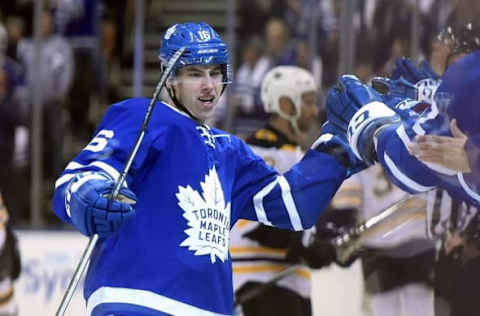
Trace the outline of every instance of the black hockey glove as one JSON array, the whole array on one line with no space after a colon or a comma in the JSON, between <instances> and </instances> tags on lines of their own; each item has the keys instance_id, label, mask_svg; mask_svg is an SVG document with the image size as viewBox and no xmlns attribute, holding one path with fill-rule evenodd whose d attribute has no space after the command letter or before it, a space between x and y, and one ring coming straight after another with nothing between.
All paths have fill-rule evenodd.
<instances>
[{"instance_id":1,"label":"black hockey glove","mask_svg":"<svg viewBox=\"0 0 480 316\"><path fill-rule=\"evenodd\" d=\"M291 245L287 254L287 258L294 262L299 262L303 261L310 267L314 269L318 269L329 265L334 262L343 267L349 266L355 261L358 256L351 256L347 262L338 261L337 252L334 242L335 238L342 234L356 222L356 211L350 210L331 210L324 213L320 218L316 225L303 233L302 239Z\"/></svg>"}]
</instances>

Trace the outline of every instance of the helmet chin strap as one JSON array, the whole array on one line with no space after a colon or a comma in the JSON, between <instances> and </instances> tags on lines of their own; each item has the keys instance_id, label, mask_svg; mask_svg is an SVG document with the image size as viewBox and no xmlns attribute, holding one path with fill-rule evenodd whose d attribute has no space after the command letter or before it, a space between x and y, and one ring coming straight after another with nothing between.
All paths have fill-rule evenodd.
<instances>
[{"instance_id":1,"label":"helmet chin strap","mask_svg":"<svg viewBox=\"0 0 480 316\"><path fill-rule=\"evenodd\" d=\"M294 132L296 136L300 135L301 133L299 129L297 121L298 121L298 118L293 118L289 120L291 125L293 128Z\"/></svg>"},{"instance_id":2,"label":"helmet chin strap","mask_svg":"<svg viewBox=\"0 0 480 316\"><path fill-rule=\"evenodd\" d=\"M186 113L194 120L200 123L202 123L201 120L200 120L193 115L184 105L179 102L176 96L175 91L174 89L170 87L170 88L165 85L165 87L171 99L176 107L182 111Z\"/></svg>"},{"instance_id":3,"label":"helmet chin strap","mask_svg":"<svg viewBox=\"0 0 480 316\"><path fill-rule=\"evenodd\" d=\"M297 121L300 116L300 112L299 111L298 115L289 115L282 110L283 109L278 109L278 112L277 112L280 116L281 117L289 122L292 127L294 132L296 136L300 135L301 133L299 129Z\"/></svg>"}]
</instances>

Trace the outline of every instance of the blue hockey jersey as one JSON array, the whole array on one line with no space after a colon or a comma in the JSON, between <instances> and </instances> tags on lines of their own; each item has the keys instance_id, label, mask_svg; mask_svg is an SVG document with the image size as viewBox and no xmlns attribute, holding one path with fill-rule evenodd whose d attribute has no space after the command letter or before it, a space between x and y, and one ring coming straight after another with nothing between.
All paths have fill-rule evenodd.
<instances>
[{"instance_id":1,"label":"blue hockey jersey","mask_svg":"<svg viewBox=\"0 0 480 316\"><path fill-rule=\"evenodd\" d=\"M428 191L436 187L445 189L456 199L464 201L471 205L480 206L480 192L478 187L478 181L472 173L463 173L454 171L437 164L422 162L408 152L407 146L414 140L415 136L428 134L435 135L452 136L449 130L449 119L438 100L420 115L414 115L409 119L404 119L401 123L395 124L382 128L376 136L376 147L378 160L385 169L391 180L402 189L413 194Z\"/></svg>"},{"instance_id":2,"label":"blue hockey jersey","mask_svg":"<svg viewBox=\"0 0 480 316\"><path fill-rule=\"evenodd\" d=\"M84 290L89 315L103 315L134 311L152 315L232 315L233 300L231 257L228 251L230 227L239 219L259 221L265 224L295 230L302 230L313 225L321 211L330 200L345 177L346 171L333 157L313 150L308 151L303 160L282 176L257 156L238 138L211 127L199 124L184 113L165 103L157 102L143 141L127 178L127 185L138 197L135 219L122 227L118 234L99 242L92 257L86 279ZM93 139L68 165L56 183L54 198L54 211L63 220L72 223L65 207L64 192L69 181L76 173L91 170L102 170L114 178L118 177L135 142L149 102L147 98L135 98L121 102L110 107L99 126Z\"/></svg>"}]
</instances>

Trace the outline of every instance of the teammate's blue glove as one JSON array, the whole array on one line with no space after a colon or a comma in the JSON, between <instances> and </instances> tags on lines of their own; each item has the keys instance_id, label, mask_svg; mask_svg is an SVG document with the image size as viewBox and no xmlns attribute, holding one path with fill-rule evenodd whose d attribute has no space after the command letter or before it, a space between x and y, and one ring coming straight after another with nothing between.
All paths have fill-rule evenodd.
<instances>
[{"instance_id":1,"label":"teammate's blue glove","mask_svg":"<svg viewBox=\"0 0 480 316\"><path fill-rule=\"evenodd\" d=\"M374 77L372 80L371 85L380 95L383 101L387 105L392 108L396 106L400 102L407 98L416 100L418 91L416 86L410 82L402 78L396 79L391 79L384 77Z\"/></svg>"},{"instance_id":2,"label":"teammate's blue glove","mask_svg":"<svg viewBox=\"0 0 480 316\"><path fill-rule=\"evenodd\" d=\"M132 191L124 187L120 191L117 200L110 200L109 196L113 190L115 183L110 177L101 172L84 172L74 177L69 184L65 196L66 210L76 228L83 234L87 236L91 236L97 234L101 237L107 237L118 231L122 225L134 218L135 214L134 208L136 201L136 196Z\"/></svg>"},{"instance_id":3,"label":"teammate's blue glove","mask_svg":"<svg viewBox=\"0 0 480 316\"><path fill-rule=\"evenodd\" d=\"M381 94L382 98L387 105L392 106L406 98L416 100L422 101L432 104L435 92L442 81L429 78L423 79L414 84L402 78L396 79L392 79L381 77L374 77L372 80L372 87Z\"/></svg>"},{"instance_id":4,"label":"teammate's blue glove","mask_svg":"<svg viewBox=\"0 0 480 316\"><path fill-rule=\"evenodd\" d=\"M398 58L395 62L395 67L392 72L391 78L394 79L404 78L406 80L412 83L416 83L421 80L426 79L433 79L437 80L441 77L435 73L428 62L424 60L418 67L415 64L411 59L402 57L403 58Z\"/></svg>"},{"instance_id":5,"label":"teammate's blue glove","mask_svg":"<svg viewBox=\"0 0 480 316\"><path fill-rule=\"evenodd\" d=\"M351 75L345 75L340 77L335 87L330 90L327 99L327 118L334 126L341 130L347 130L347 138L352 150L356 157L369 165L374 163L376 159L376 155L373 144L373 134L377 128L388 122L391 122L393 118L397 119L397 114L382 102L383 101L379 94L371 87L362 83L359 79Z\"/></svg>"}]
</instances>

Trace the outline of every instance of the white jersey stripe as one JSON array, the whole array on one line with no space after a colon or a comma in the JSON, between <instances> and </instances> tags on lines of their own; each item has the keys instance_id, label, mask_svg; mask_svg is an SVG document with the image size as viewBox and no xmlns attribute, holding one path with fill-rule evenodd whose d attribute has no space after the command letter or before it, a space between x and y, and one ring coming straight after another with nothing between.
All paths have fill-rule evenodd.
<instances>
[{"instance_id":1,"label":"white jersey stripe","mask_svg":"<svg viewBox=\"0 0 480 316\"><path fill-rule=\"evenodd\" d=\"M434 187L424 186L414 181L407 176L399 170L391 159L385 151L384 156L385 162L387 166L390 170L396 179L403 183L405 185L414 190L418 192L424 192L429 190L433 188Z\"/></svg>"},{"instance_id":2,"label":"white jersey stripe","mask_svg":"<svg viewBox=\"0 0 480 316\"><path fill-rule=\"evenodd\" d=\"M406 147L408 147L411 143L411 141L406 133L405 128L403 125L401 125L396 129L396 133L405 146Z\"/></svg>"},{"instance_id":3,"label":"white jersey stripe","mask_svg":"<svg viewBox=\"0 0 480 316\"><path fill-rule=\"evenodd\" d=\"M278 176L279 184L281 188L282 192L282 198L285 205L290 218L291 223L295 231L299 231L304 229L302 225L301 220L292 195L289 183L283 176Z\"/></svg>"},{"instance_id":4,"label":"white jersey stripe","mask_svg":"<svg viewBox=\"0 0 480 316\"><path fill-rule=\"evenodd\" d=\"M255 210L258 220L262 223L266 225L273 226L273 225L267 218L265 210L263 206L263 199L266 195L270 193L273 188L277 185L278 181L278 176L275 180L265 186L264 188L254 195L253 200Z\"/></svg>"},{"instance_id":5,"label":"white jersey stripe","mask_svg":"<svg viewBox=\"0 0 480 316\"><path fill-rule=\"evenodd\" d=\"M101 169L107 173L110 177L116 181L120 176L120 174L116 169L109 165L103 162L99 161L95 161L91 163L90 162L89 166L95 166Z\"/></svg>"},{"instance_id":6,"label":"white jersey stripe","mask_svg":"<svg viewBox=\"0 0 480 316\"><path fill-rule=\"evenodd\" d=\"M116 169L109 165L103 162L99 161L95 161L91 163L88 165L83 165L73 161L67 165L66 170L74 170L83 168L88 166L92 166L97 167L104 171L107 174L113 179L116 181L119 178L120 174ZM75 174L65 174L56 181L55 185L55 189L60 186L67 182L75 176ZM124 187L128 187L127 183L125 181L123 184Z\"/></svg>"},{"instance_id":7,"label":"white jersey stripe","mask_svg":"<svg viewBox=\"0 0 480 316\"><path fill-rule=\"evenodd\" d=\"M464 178L462 173L458 173L457 177L462 187L467 194L471 197L478 202L480 202L480 195L475 192L469 187Z\"/></svg>"},{"instance_id":8,"label":"white jersey stripe","mask_svg":"<svg viewBox=\"0 0 480 316\"><path fill-rule=\"evenodd\" d=\"M84 165L83 165L77 162L73 161L71 161L66 167L65 169L68 170L72 170L82 168L86 166Z\"/></svg>"},{"instance_id":9,"label":"white jersey stripe","mask_svg":"<svg viewBox=\"0 0 480 316\"><path fill-rule=\"evenodd\" d=\"M70 191L73 193L77 191L82 185L88 181L98 179L103 180L108 179L105 175L97 172L98 173L94 173L84 174L85 173L79 174L83 176L76 182L72 184Z\"/></svg>"},{"instance_id":10,"label":"white jersey stripe","mask_svg":"<svg viewBox=\"0 0 480 316\"><path fill-rule=\"evenodd\" d=\"M227 314L221 314L212 312L157 294L150 291L126 288L108 287L101 287L91 294L87 302L87 315L91 316L93 309L103 303L125 303L140 306L174 315L189 316L227 316Z\"/></svg>"}]
</instances>

